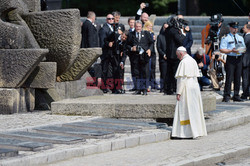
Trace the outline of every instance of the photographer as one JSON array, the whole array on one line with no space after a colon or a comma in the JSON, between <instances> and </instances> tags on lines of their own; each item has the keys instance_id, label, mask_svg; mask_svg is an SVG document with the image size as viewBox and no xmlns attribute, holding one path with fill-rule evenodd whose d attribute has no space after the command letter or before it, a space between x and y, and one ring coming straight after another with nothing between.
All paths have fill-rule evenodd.
<instances>
[{"instance_id":1,"label":"photographer","mask_svg":"<svg viewBox=\"0 0 250 166\"><path fill-rule=\"evenodd\" d=\"M143 91L143 95L147 95L147 91L148 77L148 64L151 53L153 49L153 40L149 32L147 31L143 31L142 28L142 22L138 20L135 23L135 31L131 32L128 37L127 42L127 48L130 52L130 56L132 56L133 57L132 64L134 68L132 75L134 75L136 82L135 87L136 91L135 94L141 94Z\"/></svg>"},{"instance_id":2,"label":"photographer","mask_svg":"<svg viewBox=\"0 0 250 166\"><path fill-rule=\"evenodd\" d=\"M224 80L223 68L226 63L225 56L222 56L225 54L222 54L217 50L213 52L212 55L210 63L210 68L209 73L212 83L213 89L216 91L220 91L220 87L219 82L223 80Z\"/></svg>"},{"instance_id":3,"label":"photographer","mask_svg":"<svg viewBox=\"0 0 250 166\"><path fill-rule=\"evenodd\" d=\"M223 16L221 13L217 13L219 14L212 15L210 19L211 22L207 25L208 30L209 28L208 32L205 30L202 31L202 36L205 36L206 36L206 39L205 44L207 45L206 52L207 55L211 56L211 54L214 50L218 50L219 48L220 42L222 37L226 35L230 32L228 27L223 23L224 21ZM204 35L204 33L206 33L208 34Z\"/></svg>"},{"instance_id":4,"label":"photographer","mask_svg":"<svg viewBox=\"0 0 250 166\"><path fill-rule=\"evenodd\" d=\"M203 91L203 86L207 86L210 85L210 80L208 74L208 67L210 64L210 60L209 56L205 54L205 51L201 46L196 52L195 54L191 55L197 63L198 67L202 74L201 77L198 78L198 81L200 86L200 90Z\"/></svg>"},{"instance_id":5,"label":"photographer","mask_svg":"<svg viewBox=\"0 0 250 166\"><path fill-rule=\"evenodd\" d=\"M176 52L176 51L179 46L183 46L183 42L186 36L185 32L184 31L184 26L181 26L181 24L180 20L174 17L170 17L167 21L167 23L169 26L165 31L166 44L166 48L167 68L167 74L164 87L164 95L172 95L175 91L176 93L176 80L174 76L175 74L180 61L179 60L177 57Z\"/></svg>"},{"instance_id":6,"label":"photographer","mask_svg":"<svg viewBox=\"0 0 250 166\"><path fill-rule=\"evenodd\" d=\"M145 12L143 12L143 9L150 6L149 5L148 3L144 3L144 2L140 4L140 7L137 12L135 18L135 20L140 20L142 23L142 27L144 27L144 25L149 19L149 15Z\"/></svg>"}]
</instances>

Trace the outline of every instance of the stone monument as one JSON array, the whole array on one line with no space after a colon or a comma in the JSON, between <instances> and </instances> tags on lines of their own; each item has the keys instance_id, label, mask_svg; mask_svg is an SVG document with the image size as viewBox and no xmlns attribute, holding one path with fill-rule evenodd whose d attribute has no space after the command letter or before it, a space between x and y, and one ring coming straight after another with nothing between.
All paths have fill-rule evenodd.
<instances>
[{"instance_id":1,"label":"stone monument","mask_svg":"<svg viewBox=\"0 0 250 166\"><path fill-rule=\"evenodd\" d=\"M73 89L78 92L85 92L86 86L86 79L83 78L89 77L87 70L96 60L101 54L101 48L87 49L80 49L81 37L81 30L80 13L78 9L74 9L47 11L41 11L40 0L0 0L0 54L0 68L2 72L0 76L0 114L6 114L31 111L36 107L42 109L49 109L51 101L57 101L61 99L98 94L103 94L100 90L96 89L90 93L74 94L70 94L67 92ZM59 88L64 86L63 90Z\"/></svg>"}]
</instances>

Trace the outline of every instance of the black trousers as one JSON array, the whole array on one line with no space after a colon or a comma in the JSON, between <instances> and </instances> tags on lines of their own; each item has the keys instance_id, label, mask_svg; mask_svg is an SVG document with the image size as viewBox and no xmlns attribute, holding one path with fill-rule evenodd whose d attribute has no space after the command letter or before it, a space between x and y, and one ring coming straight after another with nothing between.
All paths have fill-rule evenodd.
<instances>
[{"instance_id":1,"label":"black trousers","mask_svg":"<svg viewBox=\"0 0 250 166\"><path fill-rule=\"evenodd\" d=\"M176 92L176 83L175 74L176 72L180 61L177 59L168 59L167 62L167 75L165 79L164 91L167 93L171 93Z\"/></svg>"},{"instance_id":2,"label":"black trousers","mask_svg":"<svg viewBox=\"0 0 250 166\"><path fill-rule=\"evenodd\" d=\"M160 74L160 87L163 91L164 90L164 86L166 78L167 72L167 61L164 60L164 61L159 62Z\"/></svg>"},{"instance_id":3,"label":"black trousers","mask_svg":"<svg viewBox=\"0 0 250 166\"><path fill-rule=\"evenodd\" d=\"M237 57L231 56L227 56L226 67L225 65L226 73L226 79L224 91L224 98L230 98L231 90L231 86L232 80L234 83L234 97L238 97L239 95L240 86L240 82L242 70L242 56Z\"/></svg>"},{"instance_id":4,"label":"black trousers","mask_svg":"<svg viewBox=\"0 0 250 166\"><path fill-rule=\"evenodd\" d=\"M152 52L151 56L150 60L151 58L151 63L150 65L152 66L149 66L150 70L149 68L150 72L149 78L150 84L152 89L156 89L157 88L156 75L156 53L154 52Z\"/></svg>"},{"instance_id":5,"label":"black trousers","mask_svg":"<svg viewBox=\"0 0 250 166\"><path fill-rule=\"evenodd\" d=\"M250 66L246 66L248 67L243 67L242 70L242 87L243 91L242 95L243 97L247 97L250 96L249 92L250 80Z\"/></svg>"},{"instance_id":6,"label":"black trousers","mask_svg":"<svg viewBox=\"0 0 250 166\"><path fill-rule=\"evenodd\" d=\"M101 62L102 70L102 82L101 89L112 89L111 84L110 86L110 81L112 78L112 74L113 76L112 71L113 73L112 68L111 60L109 56L106 56L106 58L103 58Z\"/></svg>"},{"instance_id":7,"label":"black trousers","mask_svg":"<svg viewBox=\"0 0 250 166\"><path fill-rule=\"evenodd\" d=\"M139 54L134 54L134 60L133 58L134 62L133 60L134 66L134 74L136 83L135 85L135 89L138 90L146 90L148 86L149 82L149 78L148 74L149 70L148 61L142 60L141 59Z\"/></svg>"}]
</instances>

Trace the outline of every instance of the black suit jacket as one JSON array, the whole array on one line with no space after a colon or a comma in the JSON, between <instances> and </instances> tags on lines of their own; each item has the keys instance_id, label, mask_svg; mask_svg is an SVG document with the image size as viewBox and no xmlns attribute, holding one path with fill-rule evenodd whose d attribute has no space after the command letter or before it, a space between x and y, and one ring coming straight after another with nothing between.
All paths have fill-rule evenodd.
<instances>
[{"instance_id":1,"label":"black suit jacket","mask_svg":"<svg viewBox=\"0 0 250 166\"><path fill-rule=\"evenodd\" d=\"M187 49L187 52L190 56L191 54L191 49L193 42L193 40L191 30L188 32L186 32L186 37L183 42L183 46Z\"/></svg>"},{"instance_id":2,"label":"black suit jacket","mask_svg":"<svg viewBox=\"0 0 250 166\"><path fill-rule=\"evenodd\" d=\"M106 22L104 25L103 23L103 27L100 29L99 33L99 37L100 45L102 48L102 52L103 50L101 58L102 60L108 57L111 52L112 54L112 48L111 48L108 46L109 42L109 40L107 40L110 36L111 34L112 36L113 32L109 27Z\"/></svg>"},{"instance_id":3,"label":"black suit jacket","mask_svg":"<svg viewBox=\"0 0 250 166\"><path fill-rule=\"evenodd\" d=\"M179 32L179 30L173 27L172 27L165 29L166 44L167 48L166 46L166 55L169 61L171 59L176 60L178 59L176 53L176 51L179 46L183 46L183 42L185 38L185 36Z\"/></svg>"},{"instance_id":4,"label":"black suit jacket","mask_svg":"<svg viewBox=\"0 0 250 166\"><path fill-rule=\"evenodd\" d=\"M250 65L250 34L248 34L244 36L244 40L246 47L246 51L243 57L243 67L249 67Z\"/></svg>"},{"instance_id":5,"label":"black suit jacket","mask_svg":"<svg viewBox=\"0 0 250 166\"><path fill-rule=\"evenodd\" d=\"M165 35L163 34L159 34L157 37L157 41L156 46L157 44L157 50L159 54L159 62L163 62L166 60L162 57L165 55L166 51L166 42Z\"/></svg>"},{"instance_id":6,"label":"black suit jacket","mask_svg":"<svg viewBox=\"0 0 250 166\"><path fill-rule=\"evenodd\" d=\"M85 20L85 21L82 26L82 37L81 48L88 48L97 47L99 46L98 41L98 33L96 28L89 20Z\"/></svg>"},{"instance_id":7,"label":"black suit jacket","mask_svg":"<svg viewBox=\"0 0 250 166\"><path fill-rule=\"evenodd\" d=\"M127 40L127 46L128 50L132 50L130 49L134 46L138 46L136 45L141 46L146 52L149 48L152 52L153 50L153 44L154 42L149 32L147 31L141 31L141 40L139 41L136 37L136 31L132 31L134 32L130 32Z\"/></svg>"}]
</instances>

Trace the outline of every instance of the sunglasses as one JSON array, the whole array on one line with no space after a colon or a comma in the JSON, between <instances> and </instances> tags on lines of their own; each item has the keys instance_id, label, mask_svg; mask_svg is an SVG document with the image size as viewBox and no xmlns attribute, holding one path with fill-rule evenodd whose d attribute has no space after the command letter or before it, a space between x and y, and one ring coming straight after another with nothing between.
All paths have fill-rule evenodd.
<instances>
[{"instance_id":1,"label":"sunglasses","mask_svg":"<svg viewBox=\"0 0 250 166\"><path fill-rule=\"evenodd\" d=\"M107 20L114 20L114 18L107 18Z\"/></svg>"}]
</instances>

